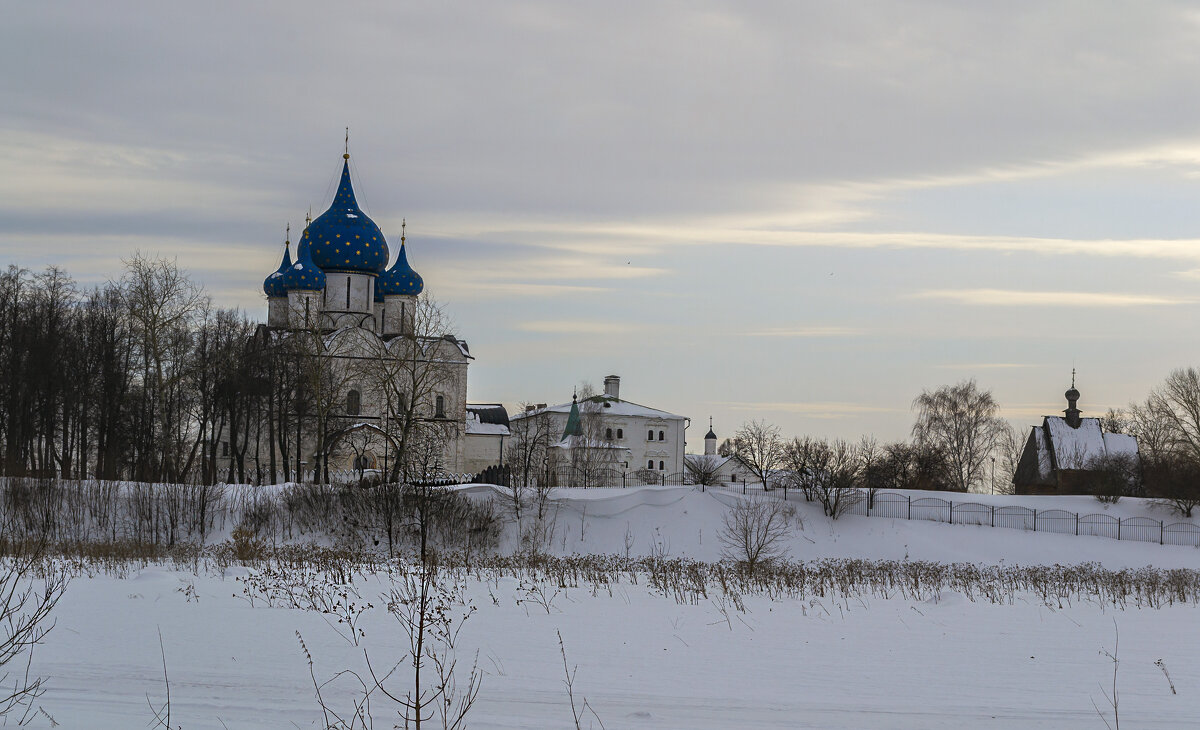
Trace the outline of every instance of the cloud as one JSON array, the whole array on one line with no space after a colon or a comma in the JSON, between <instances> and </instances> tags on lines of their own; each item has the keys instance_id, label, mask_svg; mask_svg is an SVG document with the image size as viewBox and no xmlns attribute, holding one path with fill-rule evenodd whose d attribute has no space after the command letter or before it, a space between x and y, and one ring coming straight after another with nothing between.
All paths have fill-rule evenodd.
<instances>
[{"instance_id":1,"label":"cloud","mask_svg":"<svg viewBox=\"0 0 1200 730\"><path fill-rule=\"evenodd\" d=\"M907 412L908 410L845 402L715 402L714 405L726 407L733 411L786 413L796 414L815 419L838 419L870 414Z\"/></svg>"},{"instance_id":2,"label":"cloud","mask_svg":"<svg viewBox=\"0 0 1200 730\"><path fill-rule=\"evenodd\" d=\"M515 327L520 330L541 333L568 334L616 334L644 330L645 326L620 322L606 322L579 320L541 320L522 322Z\"/></svg>"},{"instance_id":3,"label":"cloud","mask_svg":"<svg viewBox=\"0 0 1200 730\"><path fill-rule=\"evenodd\" d=\"M865 329L835 326L809 326L807 327L790 327L764 328L742 333L744 336L753 337L806 338L829 337L838 337L861 336L867 333Z\"/></svg>"},{"instance_id":4,"label":"cloud","mask_svg":"<svg viewBox=\"0 0 1200 730\"><path fill-rule=\"evenodd\" d=\"M1198 299L1157 295L1092 292L1059 292L988 289L965 289L961 290L930 290L912 294L913 298L946 300L974 306L1038 306L1061 307L1117 307L1170 306L1196 303Z\"/></svg>"},{"instance_id":5,"label":"cloud","mask_svg":"<svg viewBox=\"0 0 1200 730\"><path fill-rule=\"evenodd\" d=\"M936 369L959 370L971 371L974 370L997 369L1015 369L1035 367L1035 365L1027 363L961 363L957 364L938 364L931 366Z\"/></svg>"},{"instance_id":6,"label":"cloud","mask_svg":"<svg viewBox=\"0 0 1200 730\"><path fill-rule=\"evenodd\" d=\"M460 278L439 284L439 289L453 297L493 298L500 297L508 299L556 297L579 294L590 294L610 292L610 288L595 286L545 284L526 282L500 282Z\"/></svg>"}]
</instances>

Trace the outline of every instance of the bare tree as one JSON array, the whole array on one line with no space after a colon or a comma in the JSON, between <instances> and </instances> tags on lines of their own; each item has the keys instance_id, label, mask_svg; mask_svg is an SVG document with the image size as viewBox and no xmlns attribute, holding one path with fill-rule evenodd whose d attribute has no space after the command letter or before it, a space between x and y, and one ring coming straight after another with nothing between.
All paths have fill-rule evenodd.
<instances>
[{"instance_id":1,"label":"bare tree","mask_svg":"<svg viewBox=\"0 0 1200 730\"><path fill-rule=\"evenodd\" d=\"M510 420L510 437L505 450L506 460L511 476L509 483L514 514L519 522L531 489L536 489L541 482L549 483L546 473L546 464L550 442L549 419L535 414L532 404L522 403L520 409L523 416Z\"/></svg>"},{"instance_id":2,"label":"bare tree","mask_svg":"<svg viewBox=\"0 0 1200 730\"><path fill-rule=\"evenodd\" d=\"M139 253L125 261L126 271L120 285L126 311L131 319L137 357L140 361L141 417L142 428L137 436L139 455L135 478L146 480L181 481L185 468L184 453L193 443L196 435L187 433L189 419L182 418L187 409L186 391L183 387L190 363L191 332L197 315L208 305L208 299L200 286L191 281L174 260L149 258Z\"/></svg>"},{"instance_id":3,"label":"bare tree","mask_svg":"<svg viewBox=\"0 0 1200 730\"><path fill-rule=\"evenodd\" d=\"M752 421L742 426L734 438L734 448L737 458L762 482L764 490L769 489L768 481L772 473L780 467L784 454L784 448L778 427L762 421Z\"/></svg>"},{"instance_id":4,"label":"bare tree","mask_svg":"<svg viewBox=\"0 0 1200 730\"><path fill-rule=\"evenodd\" d=\"M68 580L64 570L52 566L44 569L41 563L41 543L30 550L26 541L14 541L7 544L16 552L5 557L0 565L0 624L4 627L0 635L0 725L10 713L22 708L28 716L34 702L44 691L44 678L33 676L30 671L34 649L54 626L49 616L65 590ZM22 667L14 671L10 667L15 663L24 663ZM8 535L11 531L4 529L0 534Z\"/></svg>"},{"instance_id":5,"label":"bare tree","mask_svg":"<svg viewBox=\"0 0 1200 730\"><path fill-rule=\"evenodd\" d=\"M456 339L450 334L453 324L445 308L427 293L418 299L413 309L411 329L386 341L374 339L370 356L360 362L359 376L375 393L384 410L379 424L394 442L394 459L389 464L390 475L385 478L393 480L423 479L444 456L440 449L434 449L433 439L448 437L454 421L448 412L438 409L438 397L445 398L456 385L455 379L460 356Z\"/></svg>"},{"instance_id":6,"label":"bare tree","mask_svg":"<svg viewBox=\"0 0 1200 730\"><path fill-rule=\"evenodd\" d=\"M313 317L306 328L291 333L290 341L297 360L300 392L301 429L305 426L303 416L308 415L308 426L313 445L314 482L325 483L329 481L328 457L331 447L330 437L350 424L348 393L358 382L360 375L357 368L350 366L353 346L338 333L326 334L321 328L320 317ZM298 463L303 453L298 438L296 458Z\"/></svg>"},{"instance_id":7,"label":"bare tree","mask_svg":"<svg viewBox=\"0 0 1200 730\"><path fill-rule=\"evenodd\" d=\"M580 421L580 436L574 437L572 445L568 452L574 478L580 481L579 486L611 486L603 483L612 479L620 460L621 449L617 447L610 427L606 425L602 398L597 395L593 385L584 381L578 389L578 402Z\"/></svg>"},{"instance_id":8,"label":"bare tree","mask_svg":"<svg viewBox=\"0 0 1200 730\"><path fill-rule=\"evenodd\" d=\"M860 486L866 492L868 501L868 508L873 508L876 494L881 490L888 487L888 472L886 466L885 453L874 437L863 436L857 448L858 469Z\"/></svg>"},{"instance_id":9,"label":"bare tree","mask_svg":"<svg viewBox=\"0 0 1200 730\"><path fill-rule=\"evenodd\" d=\"M1123 496L1135 495L1141 491L1141 470L1139 462L1133 454L1109 453L1092 458L1086 462L1087 478L1090 491L1099 501L1106 503L1116 503Z\"/></svg>"},{"instance_id":10,"label":"bare tree","mask_svg":"<svg viewBox=\"0 0 1200 730\"><path fill-rule=\"evenodd\" d=\"M722 548L722 557L740 563L751 571L785 557L787 553L786 541L791 529L787 503L767 496L754 496L740 499L723 517L722 524L717 536Z\"/></svg>"},{"instance_id":11,"label":"bare tree","mask_svg":"<svg viewBox=\"0 0 1200 730\"><path fill-rule=\"evenodd\" d=\"M991 483L991 490L998 494L1011 494L1015 493L1014 477L1024 449L1024 441L1020 432L1009 423L1005 421L997 438L994 452L992 456L993 464L992 472L989 476Z\"/></svg>"},{"instance_id":12,"label":"bare tree","mask_svg":"<svg viewBox=\"0 0 1200 730\"><path fill-rule=\"evenodd\" d=\"M720 469L727 459L714 455L693 455L685 458L685 467L687 475L693 484L704 486L714 486L720 483Z\"/></svg>"},{"instance_id":13,"label":"bare tree","mask_svg":"<svg viewBox=\"0 0 1200 730\"><path fill-rule=\"evenodd\" d=\"M475 610L474 606L462 600L441 579L435 566L423 562L403 575L387 596L387 608L397 619L409 638L409 657L414 670L412 689L401 696L379 685L384 694L401 706L405 727L421 728L423 723L437 718L443 730L465 727L465 720L477 697L482 683L482 675L476 661L466 674L463 686L459 685L455 644L463 625ZM432 679L422 676L427 668L432 670Z\"/></svg>"},{"instance_id":14,"label":"bare tree","mask_svg":"<svg viewBox=\"0 0 1200 730\"><path fill-rule=\"evenodd\" d=\"M370 457L382 451L386 438L380 429L368 424L361 423L350 426L338 442L339 447L350 455L354 471L358 480L362 481L368 468Z\"/></svg>"},{"instance_id":15,"label":"bare tree","mask_svg":"<svg viewBox=\"0 0 1200 730\"><path fill-rule=\"evenodd\" d=\"M1174 370L1159 387L1151 393L1148 403L1152 417L1166 424L1169 429L1169 442L1172 450L1190 455L1194 459L1200 461L1200 371L1193 367Z\"/></svg>"},{"instance_id":16,"label":"bare tree","mask_svg":"<svg viewBox=\"0 0 1200 730\"><path fill-rule=\"evenodd\" d=\"M826 516L836 519L864 498L859 489L863 468L861 451L841 439L831 443L824 440L806 438L793 440L785 450L785 461L789 480L804 492L806 499L820 503ZM867 457L875 464L879 459L874 453Z\"/></svg>"},{"instance_id":17,"label":"bare tree","mask_svg":"<svg viewBox=\"0 0 1200 730\"><path fill-rule=\"evenodd\" d=\"M1200 505L1200 464L1186 455L1177 453L1169 453L1144 461L1144 477L1146 492L1162 503L1172 508L1185 518L1191 518L1196 507Z\"/></svg>"},{"instance_id":18,"label":"bare tree","mask_svg":"<svg viewBox=\"0 0 1200 730\"><path fill-rule=\"evenodd\" d=\"M1126 412L1127 416L1124 433L1135 436L1138 441L1139 453L1148 460L1155 460L1173 450L1173 419L1161 417L1154 398L1150 397L1144 403L1131 403Z\"/></svg>"},{"instance_id":19,"label":"bare tree","mask_svg":"<svg viewBox=\"0 0 1200 730\"><path fill-rule=\"evenodd\" d=\"M986 477L985 467L1004 425L1004 421L999 415L999 407L989 391L980 390L972 378L951 386L944 386L932 391L923 391L912 403L918 414L912 432L918 445L928 445L940 449L946 456L950 465L954 490L966 492Z\"/></svg>"}]
</instances>

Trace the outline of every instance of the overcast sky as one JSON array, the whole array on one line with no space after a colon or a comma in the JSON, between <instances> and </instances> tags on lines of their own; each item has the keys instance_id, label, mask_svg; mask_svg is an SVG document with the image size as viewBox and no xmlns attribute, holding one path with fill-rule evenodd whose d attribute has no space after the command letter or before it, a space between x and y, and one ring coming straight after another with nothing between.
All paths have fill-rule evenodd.
<instances>
[{"instance_id":1,"label":"overcast sky","mask_svg":"<svg viewBox=\"0 0 1200 730\"><path fill-rule=\"evenodd\" d=\"M1085 414L1140 399L1174 367L1196 364L1200 335L1200 15L1195 5L1164 2L649 2L311 3L18 3L7 8L0 32L0 243L7 261L32 269L58 263L84 284L119 277L122 259L137 250L178 258L220 303L265 318L261 280L278 265L285 226L328 208L340 169L344 127L349 126L357 198L397 250L402 218L408 221L409 259L471 346L470 400L562 402L577 383L619 373L625 398L714 423L722 438L753 417L777 423L789 434L902 439L911 425L910 402L921 390L971 377L992 391L1016 426L1058 411L1075 366Z\"/></svg>"}]
</instances>

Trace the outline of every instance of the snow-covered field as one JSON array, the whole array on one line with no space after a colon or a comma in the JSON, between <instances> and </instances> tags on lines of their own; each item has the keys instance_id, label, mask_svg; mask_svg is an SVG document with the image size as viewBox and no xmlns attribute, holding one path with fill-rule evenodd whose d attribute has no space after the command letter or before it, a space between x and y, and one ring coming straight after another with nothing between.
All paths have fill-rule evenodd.
<instances>
[{"instance_id":1,"label":"snow-covered field","mask_svg":"<svg viewBox=\"0 0 1200 730\"><path fill-rule=\"evenodd\" d=\"M458 639L458 661L469 663L475 652L486 676L467 725L477 728L553 728L573 726L556 631L560 630L575 677L575 702L586 699L606 728L816 728L1105 727L1092 703L1111 713L1100 690L1112 681L1112 663L1099 652L1114 649L1114 630L1120 635L1120 715L1129 727L1196 727L1200 719L1200 610L1194 605L1119 610L1094 600L1052 606L1029 594L999 605L944 591L937 599L807 597L802 600L746 596L744 614L712 598L684 604L627 581L611 591L546 586L551 610L523 601L528 589L513 578L493 583L470 581L463 590L477 608ZM252 605L240 597L245 567L201 576L152 565L125 579L108 576L75 578L55 612L58 624L34 657L33 671L51 677L40 705L65 728L145 728L164 694L160 631L170 680L172 725L191 728L322 728L321 715L296 631L304 637L321 681L344 669L362 670L365 647L376 670L403 660L408 640L379 597L388 588L379 576L360 578L355 587L375 607L363 613L361 647L345 639L345 627L316 612ZM1200 549L1000 529L848 516L831 523L812 505L800 504L804 526L788 543L791 558L856 557L1006 564L1100 563L1110 568L1200 568ZM551 550L557 553L662 553L715 561L721 518L737 495L682 488L564 491L558 496ZM1108 510L1119 516L1165 516L1138 500L1124 500ZM330 705L347 708L353 690L345 677L325 692ZM1094 499L1059 498L1052 507L1087 512L1105 511ZM396 715L385 702L376 702L377 727L391 727ZM516 529L510 527L502 539L502 551L516 545ZM493 493L490 486L467 488L481 500Z\"/></svg>"}]
</instances>

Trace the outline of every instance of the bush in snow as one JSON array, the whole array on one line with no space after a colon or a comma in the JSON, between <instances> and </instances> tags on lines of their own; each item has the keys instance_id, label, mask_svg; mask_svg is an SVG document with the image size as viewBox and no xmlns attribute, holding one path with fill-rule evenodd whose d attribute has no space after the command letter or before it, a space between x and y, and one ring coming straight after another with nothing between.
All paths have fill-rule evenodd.
<instances>
[{"instance_id":1,"label":"bush in snow","mask_svg":"<svg viewBox=\"0 0 1200 730\"><path fill-rule=\"evenodd\" d=\"M786 553L786 541L791 529L789 512L792 508L784 501L760 496L756 496L740 501L724 515L722 527L718 533L718 539L723 547L722 553L723 557L741 564L751 571L785 557Z\"/></svg>"}]
</instances>

